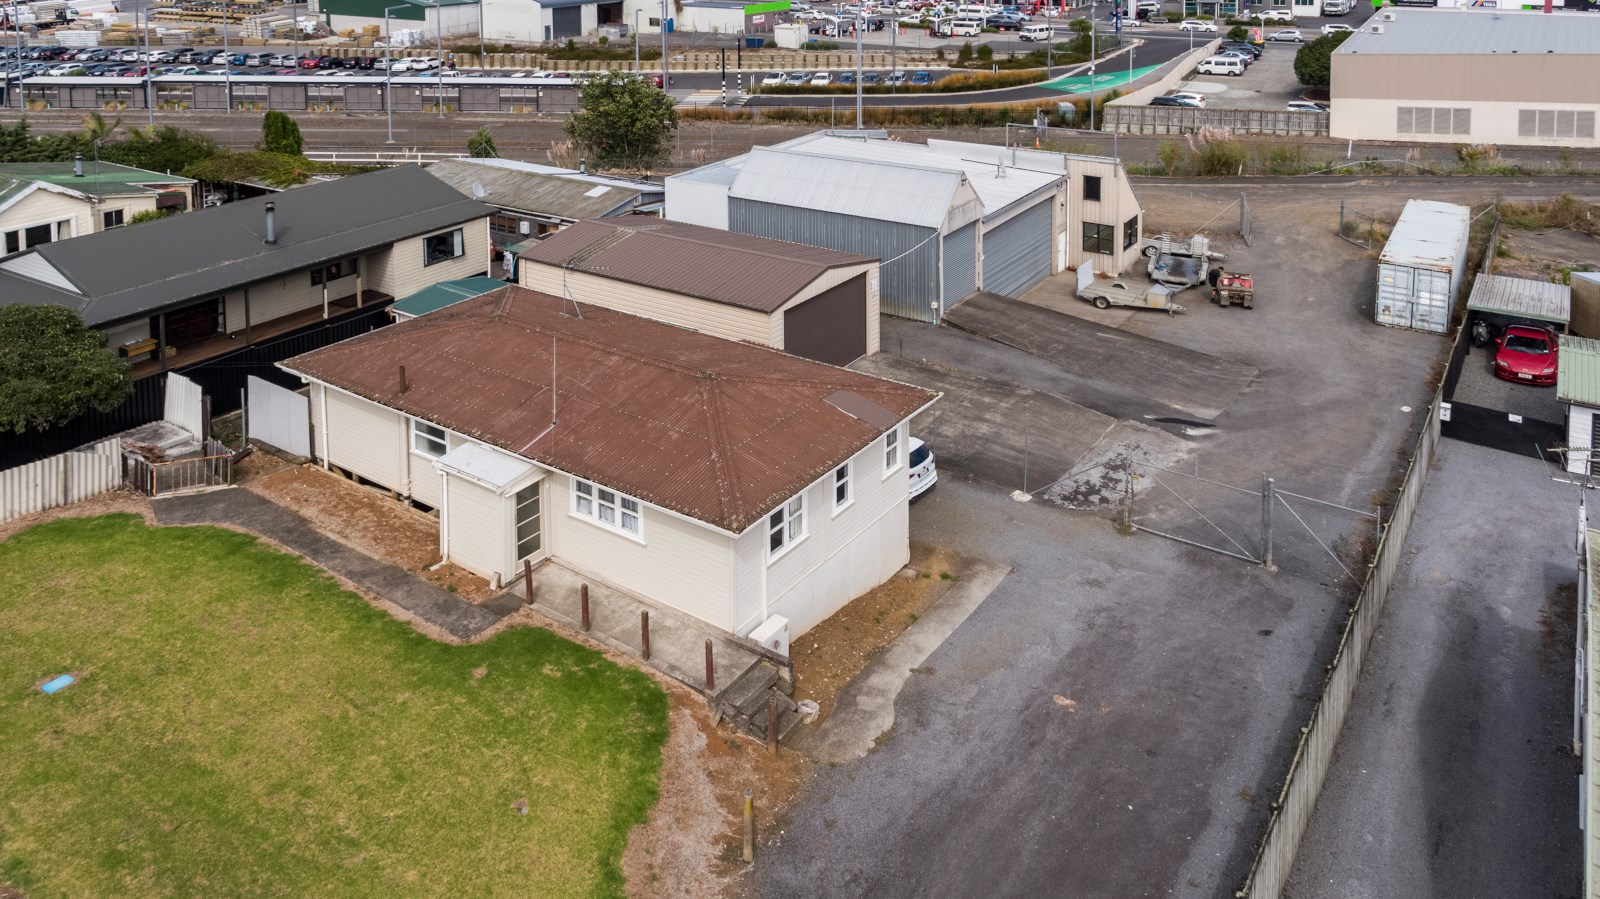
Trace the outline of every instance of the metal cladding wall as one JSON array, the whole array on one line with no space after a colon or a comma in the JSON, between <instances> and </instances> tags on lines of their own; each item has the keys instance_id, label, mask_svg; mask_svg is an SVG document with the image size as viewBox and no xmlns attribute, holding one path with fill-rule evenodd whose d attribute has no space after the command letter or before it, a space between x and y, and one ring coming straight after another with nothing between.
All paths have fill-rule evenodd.
<instances>
[{"instance_id":1,"label":"metal cladding wall","mask_svg":"<svg viewBox=\"0 0 1600 899\"><path fill-rule=\"evenodd\" d=\"M944 309L948 308L964 299L977 289L977 223L973 222L943 237L944 253Z\"/></svg>"},{"instance_id":2,"label":"metal cladding wall","mask_svg":"<svg viewBox=\"0 0 1600 899\"><path fill-rule=\"evenodd\" d=\"M1046 198L984 234L983 285L986 292L1012 297L1017 297L1050 275L1051 200Z\"/></svg>"},{"instance_id":3,"label":"metal cladding wall","mask_svg":"<svg viewBox=\"0 0 1600 899\"><path fill-rule=\"evenodd\" d=\"M939 243L936 229L729 197L729 230L889 260L880 269L880 312L929 323L939 321Z\"/></svg>"}]
</instances>

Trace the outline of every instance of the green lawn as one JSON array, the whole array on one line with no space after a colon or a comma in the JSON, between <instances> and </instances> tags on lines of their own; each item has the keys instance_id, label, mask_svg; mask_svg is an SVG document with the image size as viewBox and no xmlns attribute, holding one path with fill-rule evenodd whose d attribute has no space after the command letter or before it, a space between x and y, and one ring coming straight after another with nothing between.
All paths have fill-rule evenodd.
<instances>
[{"instance_id":1,"label":"green lawn","mask_svg":"<svg viewBox=\"0 0 1600 899\"><path fill-rule=\"evenodd\" d=\"M657 795L660 752L667 730L668 699L648 677L540 629L513 629L479 646L453 647L433 642L367 605L315 568L239 533L207 527L151 528L132 515L45 523L0 543L0 884L9 879L35 899L50 897L239 896L616 896L622 893L620 861L628 830L644 820ZM82 681L51 697L35 689L48 676L80 671ZM513 812L513 802L526 798L529 814Z\"/></svg>"}]
</instances>

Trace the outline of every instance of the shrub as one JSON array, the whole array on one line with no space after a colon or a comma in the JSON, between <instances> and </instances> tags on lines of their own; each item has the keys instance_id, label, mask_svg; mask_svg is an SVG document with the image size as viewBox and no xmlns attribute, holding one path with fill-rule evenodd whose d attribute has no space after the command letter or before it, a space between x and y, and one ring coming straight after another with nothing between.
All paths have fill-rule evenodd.
<instances>
[{"instance_id":1,"label":"shrub","mask_svg":"<svg viewBox=\"0 0 1600 899\"><path fill-rule=\"evenodd\" d=\"M1247 152L1244 146L1236 141L1219 141L1205 144L1200 148L1196 162L1196 174L1201 176L1216 177L1237 176L1247 159Z\"/></svg>"},{"instance_id":2,"label":"shrub","mask_svg":"<svg viewBox=\"0 0 1600 899\"><path fill-rule=\"evenodd\" d=\"M1235 41L1247 41L1251 32L1243 25L1234 25L1227 33L1227 39Z\"/></svg>"},{"instance_id":3,"label":"shrub","mask_svg":"<svg viewBox=\"0 0 1600 899\"><path fill-rule=\"evenodd\" d=\"M1179 173L1181 167L1185 160L1186 152L1184 146L1177 141L1162 141L1158 149L1158 154L1162 167L1166 175L1175 175Z\"/></svg>"},{"instance_id":4,"label":"shrub","mask_svg":"<svg viewBox=\"0 0 1600 899\"><path fill-rule=\"evenodd\" d=\"M971 42L967 40L958 50L956 60L958 65L966 65L973 59L973 48Z\"/></svg>"},{"instance_id":5,"label":"shrub","mask_svg":"<svg viewBox=\"0 0 1600 899\"><path fill-rule=\"evenodd\" d=\"M988 44L983 44L976 49L976 55L979 60L986 63L993 61L994 52L992 46Z\"/></svg>"}]
</instances>

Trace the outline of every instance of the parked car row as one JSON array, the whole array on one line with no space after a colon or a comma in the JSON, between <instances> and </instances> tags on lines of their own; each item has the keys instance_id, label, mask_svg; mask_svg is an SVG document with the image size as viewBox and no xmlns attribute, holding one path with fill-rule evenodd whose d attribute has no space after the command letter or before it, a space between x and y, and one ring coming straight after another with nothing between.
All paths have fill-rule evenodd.
<instances>
[{"instance_id":1,"label":"parked car row","mask_svg":"<svg viewBox=\"0 0 1600 899\"><path fill-rule=\"evenodd\" d=\"M802 71L791 72L773 71L764 76L760 82L760 86L825 86L831 84L841 84L852 85L856 83L856 73L852 71L833 73L825 71L812 72ZM888 84L892 85L907 84L920 86L932 84L934 79L930 71L878 73L873 70L861 73L861 84L866 85Z\"/></svg>"}]
</instances>

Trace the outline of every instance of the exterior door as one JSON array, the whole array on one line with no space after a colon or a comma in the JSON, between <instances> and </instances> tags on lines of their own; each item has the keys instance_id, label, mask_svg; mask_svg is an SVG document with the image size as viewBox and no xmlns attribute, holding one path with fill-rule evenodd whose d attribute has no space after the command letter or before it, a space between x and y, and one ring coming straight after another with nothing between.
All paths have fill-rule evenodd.
<instances>
[{"instance_id":1,"label":"exterior door","mask_svg":"<svg viewBox=\"0 0 1600 899\"><path fill-rule=\"evenodd\" d=\"M516 492L514 498L513 525L514 560L519 566L524 559L537 559L542 557L542 517L541 480L536 482Z\"/></svg>"}]
</instances>

